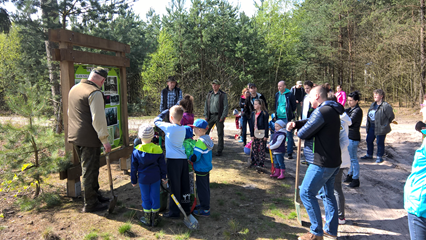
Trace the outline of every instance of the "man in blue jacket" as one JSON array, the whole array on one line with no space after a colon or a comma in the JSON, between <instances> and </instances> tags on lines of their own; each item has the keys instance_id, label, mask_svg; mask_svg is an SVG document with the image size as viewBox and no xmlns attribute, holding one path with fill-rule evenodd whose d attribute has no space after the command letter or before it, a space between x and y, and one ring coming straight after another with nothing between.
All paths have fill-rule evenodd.
<instances>
[{"instance_id":1,"label":"man in blue jacket","mask_svg":"<svg viewBox=\"0 0 426 240\"><path fill-rule=\"evenodd\" d=\"M297 134L299 138L305 140L304 154L309 165L300 189L300 197L307 211L311 223L310 232L300 237L299 240L306 240L321 239L325 236L337 239L338 221L338 208L334 193L334 185L335 177L341 164L341 152L339 143L340 123L340 116L344 111L343 106L334 101L326 101L327 97L327 90L321 86L317 86L311 90L309 96L311 105L315 109L308 119L289 123L286 130L299 129ZM322 188L326 196L323 200L326 216L326 223L323 230L320 208L315 194Z\"/></svg>"},{"instance_id":2,"label":"man in blue jacket","mask_svg":"<svg viewBox=\"0 0 426 240\"><path fill-rule=\"evenodd\" d=\"M275 95L275 104L276 120L282 120L286 124L294 119L294 112L296 109L296 101L294 96L289 89L286 89L286 85L285 81L280 81L278 84L278 91ZM293 132L288 130L287 136L288 140L287 147L288 159L293 159L292 155L294 142L293 137Z\"/></svg>"}]
</instances>

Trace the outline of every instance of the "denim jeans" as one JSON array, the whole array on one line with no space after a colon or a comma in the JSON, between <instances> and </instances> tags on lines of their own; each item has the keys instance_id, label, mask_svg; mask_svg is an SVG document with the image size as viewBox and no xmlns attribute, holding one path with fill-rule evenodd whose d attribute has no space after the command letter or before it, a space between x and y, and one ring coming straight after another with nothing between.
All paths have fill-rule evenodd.
<instances>
[{"instance_id":1,"label":"denim jeans","mask_svg":"<svg viewBox=\"0 0 426 240\"><path fill-rule=\"evenodd\" d=\"M278 153L280 154L273 154L274 166L277 169L286 169L285 167L284 158L284 154L282 153Z\"/></svg>"},{"instance_id":2,"label":"denim jeans","mask_svg":"<svg viewBox=\"0 0 426 240\"><path fill-rule=\"evenodd\" d=\"M339 167L331 168L322 167L312 164L310 164L306 172L304 179L300 188L300 197L307 211L311 223L310 232L318 236L323 236L323 230L332 235L337 236L338 224L338 208L334 193L334 185L335 177L339 170ZM316 196L320 190L324 191L325 197L323 198L324 210L325 208L326 222L323 229L322 223L321 212Z\"/></svg>"},{"instance_id":3,"label":"denim jeans","mask_svg":"<svg viewBox=\"0 0 426 240\"><path fill-rule=\"evenodd\" d=\"M375 135L374 125L373 125L369 128L366 139L367 145L367 155L369 156L373 156L374 146L374 140L377 139L376 141L377 145L377 156L378 158L382 158L384 154L384 144L386 136L387 135Z\"/></svg>"},{"instance_id":4,"label":"denim jeans","mask_svg":"<svg viewBox=\"0 0 426 240\"><path fill-rule=\"evenodd\" d=\"M344 194L342 188L342 177L344 168L340 168L338 172L335 177L334 186L334 195L336 199L336 201L338 205L338 217L341 219L345 219L345 199ZM322 188L319 193L322 199L324 200L325 196L324 193L323 188Z\"/></svg>"},{"instance_id":5,"label":"denim jeans","mask_svg":"<svg viewBox=\"0 0 426 240\"><path fill-rule=\"evenodd\" d=\"M287 151L288 155L291 155L293 152L293 147L294 143L293 134L294 130L290 131L291 132L286 131L287 137ZM276 120L282 120L286 124L288 123L288 119L286 118L282 118L284 119L279 118L279 119Z\"/></svg>"},{"instance_id":6,"label":"denim jeans","mask_svg":"<svg viewBox=\"0 0 426 240\"><path fill-rule=\"evenodd\" d=\"M356 141L349 139L349 144L348 149L350 157L351 163L351 165L348 172L348 175L352 175L352 179L359 179L359 163L357 155L357 151L359 143L359 141Z\"/></svg>"},{"instance_id":7,"label":"denim jeans","mask_svg":"<svg viewBox=\"0 0 426 240\"><path fill-rule=\"evenodd\" d=\"M422 240L426 239L426 219L422 217L417 217L416 215L409 213L408 214L408 223L410 235L411 240Z\"/></svg>"}]
</instances>

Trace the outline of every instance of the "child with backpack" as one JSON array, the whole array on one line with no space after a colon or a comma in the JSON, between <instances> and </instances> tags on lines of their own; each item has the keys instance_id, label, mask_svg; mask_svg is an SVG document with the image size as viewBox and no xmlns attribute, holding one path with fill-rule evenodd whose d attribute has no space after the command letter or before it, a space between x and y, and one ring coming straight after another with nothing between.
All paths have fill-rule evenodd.
<instances>
[{"instance_id":1,"label":"child with backpack","mask_svg":"<svg viewBox=\"0 0 426 240\"><path fill-rule=\"evenodd\" d=\"M196 184L197 188L198 196L200 203L193 212L196 216L203 216L207 217L210 216L210 196L209 177L209 173L212 168L212 151L214 144L209 135L205 135L208 129L208 122L202 119L197 119L192 126L195 134L198 138L193 151L193 155L190 157L190 161L194 163L194 168L196 175Z\"/></svg>"},{"instance_id":2,"label":"child with backpack","mask_svg":"<svg viewBox=\"0 0 426 240\"><path fill-rule=\"evenodd\" d=\"M286 139L286 128L285 130L286 125L284 121L280 120L279 120L275 122L275 133L273 134L269 143L267 146L271 151L272 149L274 163L275 171L270 177L276 178L280 180L285 178L285 171L284 156L286 152L286 145L285 147Z\"/></svg>"},{"instance_id":3,"label":"child with backpack","mask_svg":"<svg viewBox=\"0 0 426 240\"><path fill-rule=\"evenodd\" d=\"M250 166L264 167L265 155L266 144L265 144L268 139L269 127L268 123L269 115L266 109L265 104L262 99L255 99L253 103L254 110L251 115L250 123L250 133L252 140L252 162Z\"/></svg>"}]
</instances>

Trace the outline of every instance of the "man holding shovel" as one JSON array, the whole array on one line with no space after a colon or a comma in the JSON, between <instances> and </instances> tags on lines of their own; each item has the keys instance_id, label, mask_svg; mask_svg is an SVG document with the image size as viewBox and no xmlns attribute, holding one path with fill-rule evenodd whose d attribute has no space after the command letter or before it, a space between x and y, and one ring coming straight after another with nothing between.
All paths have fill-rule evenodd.
<instances>
[{"instance_id":1,"label":"man holding shovel","mask_svg":"<svg viewBox=\"0 0 426 240\"><path fill-rule=\"evenodd\" d=\"M88 79L84 79L77 85L73 86L69 93L68 119L69 123L68 128L68 141L73 144L80 161L82 169L82 178L84 190L84 207L82 212L94 212L108 209L108 205L109 199L101 196L99 189L99 185L98 178L99 174L101 146L103 145L106 153L111 152L111 146L108 140L108 135L107 124L105 114L105 106L104 99L101 88L105 81L108 74L107 70L98 66L92 70Z\"/></svg>"},{"instance_id":2,"label":"man holding shovel","mask_svg":"<svg viewBox=\"0 0 426 240\"><path fill-rule=\"evenodd\" d=\"M322 240L324 235L337 240L338 220L338 209L336 200L334 194L334 185L335 177L339 170L341 163L341 152L339 143L340 123L340 116L344 111L343 106L336 102L332 101L327 101L327 90L321 86L317 86L312 89L309 95L309 100L314 110L308 119L295 122L291 122L287 124L287 130L299 129L297 134L299 138L305 140L304 154L309 165L300 189L300 197L307 211L311 223L310 232L300 237L299 240ZM326 223L323 229L320 208L316 196L318 192L322 188L325 194L324 205L326 216Z\"/></svg>"}]
</instances>

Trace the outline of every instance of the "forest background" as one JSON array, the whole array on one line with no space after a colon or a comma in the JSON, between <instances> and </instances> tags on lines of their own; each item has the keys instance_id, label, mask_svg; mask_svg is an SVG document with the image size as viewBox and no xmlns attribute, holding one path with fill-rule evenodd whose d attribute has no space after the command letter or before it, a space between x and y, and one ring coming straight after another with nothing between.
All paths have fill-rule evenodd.
<instances>
[{"instance_id":1,"label":"forest background","mask_svg":"<svg viewBox=\"0 0 426 240\"><path fill-rule=\"evenodd\" d=\"M221 88L228 93L231 109L236 108L243 88L250 82L256 83L259 92L265 95L271 105L278 81L286 80L288 89L298 81L310 80L318 84L330 83L334 90L339 83L347 93L358 89L365 100L372 101L372 90L379 88L385 90L387 100L398 106L412 107L422 102L425 90L424 47L424 0L312 0L300 1L268 0L261 1L254 15L250 17L225 0L192 0L189 8L185 8L184 0L172 0L166 14L160 17L152 10L147 14L145 22L131 7L131 0L0 0L0 3L11 2L18 8L15 14L8 13L6 9L0 8L0 100L0 110L6 112L10 110L6 98L20 90L16 86L23 83L36 84L40 96L49 99L51 108L46 112L57 117L57 132L61 132L61 95L58 63L51 60L54 43L48 41L47 29L62 28L124 43L131 45L131 51L127 56L130 60L130 66L127 71L129 113L135 115L156 114L159 110L160 92L166 85L166 78L171 75L175 76L183 92L194 96L197 113L202 111L206 94L211 90L210 80L219 79L222 83ZM116 53L98 51L107 55ZM86 51L97 51L90 49L82 49Z\"/></svg>"}]
</instances>

